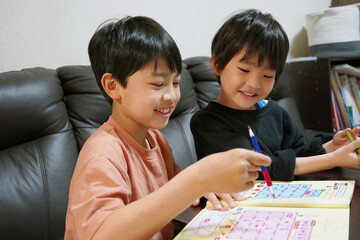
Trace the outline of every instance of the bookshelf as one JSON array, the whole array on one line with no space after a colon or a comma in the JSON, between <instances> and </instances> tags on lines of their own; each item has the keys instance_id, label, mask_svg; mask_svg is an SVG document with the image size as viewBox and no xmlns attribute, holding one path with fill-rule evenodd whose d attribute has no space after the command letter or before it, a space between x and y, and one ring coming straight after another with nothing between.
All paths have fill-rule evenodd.
<instances>
[{"instance_id":1,"label":"bookshelf","mask_svg":"<svg viewBox=\"0 0 360 240\"><path fill-rule=\"evenodd\" d=\"M303 58L293 61L286 62L283 72L275 85L270 97L276 100L286 97L293 97L296 101L303 124L305 128L329 133L333 132L333 119L331 102L330 71L332 66L346 63L353 66L360 66L360 55L359 57L343 58Z\"/></svg>"}]
</instances>

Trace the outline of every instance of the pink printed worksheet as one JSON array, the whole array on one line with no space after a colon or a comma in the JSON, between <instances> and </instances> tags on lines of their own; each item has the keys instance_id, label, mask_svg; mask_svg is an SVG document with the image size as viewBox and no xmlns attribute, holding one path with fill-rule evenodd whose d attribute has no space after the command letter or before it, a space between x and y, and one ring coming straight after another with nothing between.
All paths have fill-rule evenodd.
<instances>
[{"instance_id":1,"label":"pink printed worksheet","mask_svg":"<svg viewBox=\"0 0 360 240\"><path fill-rule=\"evenodd\" d=\"M274 181L273 185L275 189L276 199L270 197L265 183L260 181L255 184L254 189L241 193L249 199L238 203L238 207L234 208L224 208L220 210L216 210L209 204L174 238L177 240L197 240L201 239L218 240L232 239L277 240L287 240L348 239L349 229L349 205L351 201L355 181L306 181L278 182ZM286 207L282 206L283 202Z\"/></svg>"}]
</instances>

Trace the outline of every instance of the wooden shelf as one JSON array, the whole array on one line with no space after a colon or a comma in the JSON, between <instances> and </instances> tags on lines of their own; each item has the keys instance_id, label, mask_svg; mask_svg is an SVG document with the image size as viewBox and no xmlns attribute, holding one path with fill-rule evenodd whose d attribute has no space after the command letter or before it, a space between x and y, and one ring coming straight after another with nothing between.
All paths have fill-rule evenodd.
<instances>
[{"instance_id":1,"label":"wooden shelf","mask_svg":"<svg viewBox=\"0 0 360 240\"><path fill-rule=\"evenodd\" d=\"M283 72L275 85L270 97L276 100L285 97L293 97L296 101L304 127L308 129L312 129L331 133L332 131L333 133L331 99L330 82L330 70L333 65L348 63L353 66L360 66L360 55L358 58L354 57L348 58L325 58L304 60L286 63Z\"/></svg>"}]
</instances>

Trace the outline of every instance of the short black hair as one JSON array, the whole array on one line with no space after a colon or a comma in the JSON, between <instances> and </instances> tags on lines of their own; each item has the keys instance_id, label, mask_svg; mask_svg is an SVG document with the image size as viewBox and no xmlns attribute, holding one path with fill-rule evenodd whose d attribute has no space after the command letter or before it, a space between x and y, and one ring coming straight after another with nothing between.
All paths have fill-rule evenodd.
<instances>
[{"instance_id":1,"label":"short black hair","mask_svg":"<svg viewBox=\"0 0 360 240\"><path fill-rule=\"evenodd\" d=\"M103 74L107 73L111 73L114 77L123 87L127 87L127 78L147 64L153 61L156 69L158 59L164 58L168 65L171 71L181 73L182 69L182 64L181 55L177 45L173 39L169 34L161 25L151 18L143 16L137 16L133 17L129 16L115 21L107 21L98 28L89 42L88 51L92 69L94 73L97 82L105 98L112 104L112 99L106 93L102 86L101 81Z\"/></svg>"},{"instance_id":2,"label":"short black hair","mask_svg":"<svg viewBox=\"0 0 360 240\"><path fill-rule=\"evenodd\" d=\"M216 33L212 42L211 53L217 65L217 70L221 71L233 57L245 47L246 48L246 52L242 59L244 61L251 60L254 56L258 55L258 65L261 66L265 58L269 63L270 65L276 72L275 80L277 80L285 64L289 49L289 41L286 33L278 22L268 13L263 13L255 9L248 9L234 15L229 18Z\"/></svg>"}]
</instances>

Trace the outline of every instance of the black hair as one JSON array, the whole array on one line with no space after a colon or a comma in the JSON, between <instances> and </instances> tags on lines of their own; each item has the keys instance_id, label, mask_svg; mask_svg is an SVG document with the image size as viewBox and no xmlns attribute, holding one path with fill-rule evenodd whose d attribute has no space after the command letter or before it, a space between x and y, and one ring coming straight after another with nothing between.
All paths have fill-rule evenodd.
<instances>
[{"instance_id":1,"label":"black hair","mask_svg":"<svg viewBox=\"0 0 360 240\"><path fill-rule=\"evenodd\" d=\"M103 74L107 73L111 73L114 77L123 87L127 87L127 78L147 64L153 61L156 69L158 60L163 57L171 71L181 73L182 67L181 54L174 40L162 26L154 20L148 17L142 16L133 17L129 16L116 21L107 21L98 28L89 42L88 51L92 69L94 73L97 82L105 98L112 104L112 99L106 93L102 86L101 81Z\"/></svg>"},{"instance_id":2,"label":"black hair","mask_svg":"<svg viewBox=\"0 0 360 240\"><path fill-rule=\"evenodd\" d=\"M244 61L251 60L254 56L258 55L258 64L260 67L263 63L264 59L269 61L270 67L276 71L275 81L277 80L284 67L289 49L289 41L286 33L278 22L268 13L263 13L255 9L248 9L250 10L245 10L232 16L225 22L215 35L212 42L211 53L217 65L216 66L217 70L221 71L233 57L245 47L247 51L241 60Z\"/></svg>"}]
</instances>

